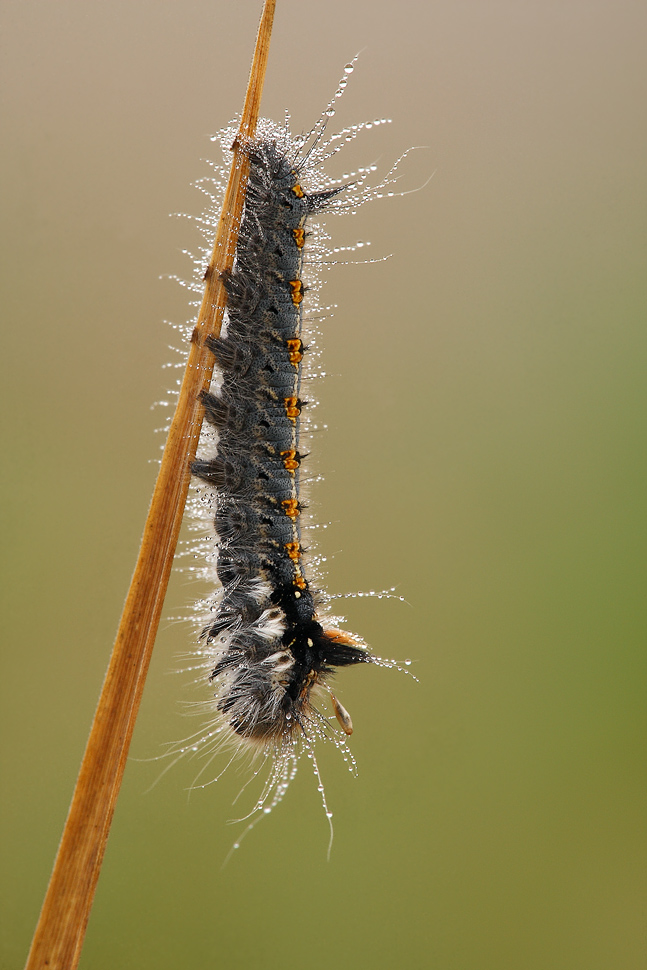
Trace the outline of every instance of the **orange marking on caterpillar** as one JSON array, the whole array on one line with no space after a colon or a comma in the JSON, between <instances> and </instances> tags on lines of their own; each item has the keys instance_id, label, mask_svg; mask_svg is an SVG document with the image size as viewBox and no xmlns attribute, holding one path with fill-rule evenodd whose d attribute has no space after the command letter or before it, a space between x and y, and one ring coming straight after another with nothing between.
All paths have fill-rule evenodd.
<instances>
[{"instance_id":1,"label":"orange marking on caterpillar","mask_svg":"<svg viewBox=\"0 0 647 970\"><path fill-rule=\"evenodd\" d=\"M301 413L301 403L297 397L286 397L284 401L287 416L294 424Z\"/></svg>"},{"instance_id":2,"label":"orange marking on caterpillar","mask_svg":"<svg viewBox=\"0 0 647 970\"><path fill-rule=\"evenodd\" d=\"M298 589L302 590L307 588L307 584L302 576L297 576L293 581L293 585L299 588ZM296 596L300 594L295 594Z\"/></svg>"},{"instance_id":3,"label":"orange marking on caterpillar","mask_svg":"<svg viewBox=\"0 0 647 970\"><path fill-rule=\"evenodd\" d=\"M300 459L296 450L290 449L280 453L285 468L289 473L293 474L300 465Z\"/></svg>"},{"instance_id":4,"label":"orange marking on caterpillar","mask_svg":"<svg viewBox=\"0 0 647 970\"><path fill-rule=\"evenodd\" d=\"M294 521L298 518L300 512L297 499L289 499L281 501L286 515Z\"/></svg>"},{"instance_id":5,"label":"orange marking on caterpillar","mask_svg":"<svg viewBox=\"0 0 647 970\"><path fill-rule=\"evenodd\" d=\"M298 305L302 302L304 294L303 284L301 280L295 280L293 281L289 281L289 285L293 304Z\"/></svg>"},{"instance_id":6,"label":"orange marking on caterpillar","mask_svg":"<svg viewBox=\"0 0 647 970\"><path fill-rule=\"evenodd\" d=\"M296 244L299 249L303 248L305 243L305 231L302 227L297 228L293 229L293 234Z\"/></svg>"},{"instance_id":7,"label":"orange marking on caterpillar","mask_svg":"<svg viewBox=\"0 0 647 970\"><path fill-rule=\"evenodd\" d=\"M324 631L324 635L333 643L356 647L362 643L361 639L357 637L353 634L343 630L329 628Z\"/></svg>"},{"instance_id":8,"label":"orange marking on caterpillar","mask_svg":"<svg viewBox=\"0 0 647 970\"><path fill-rule=\"evenodd\" d=\"M293 185L291 190L295 195L299 199L303 198L305 194L299 183L298 182Z\"/></svg>"},{"instance_id":9,"label":"orange marking on caterpillar","mask_svg":"<svg viewBox=\"0 0 647 970\"><path fill-rule=\"evenodd\" d=\"M296 368L303 358L303 345L301 339L297 338L293 339L288 339L286 342L290 361Z\"/></svg>"},{"instance_id":10,"label":"orange marking on caterpillar","mask_svg":"<svg viewBox=\"0 0 647 970\"><path fill-rule=\"evenodd\" d=\"M301 548L300 543L296 542L285 543L285 548L288 554L289 558L293 561L298 561L301 557Z\"/></svg>"}]
</instances>

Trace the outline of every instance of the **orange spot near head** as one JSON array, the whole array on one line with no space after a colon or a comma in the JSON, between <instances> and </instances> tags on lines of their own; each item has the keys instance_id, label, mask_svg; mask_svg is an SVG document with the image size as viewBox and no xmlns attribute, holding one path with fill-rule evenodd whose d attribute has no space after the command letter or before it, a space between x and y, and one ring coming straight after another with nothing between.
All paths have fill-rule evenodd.
<instances>
[{"instance_id":1,"label":"orange spot near head","mask_svg":"<svg viewBox=\"0 0 647 970\"><path fill-rule=\"evenodd\" d=\"M339 644L356 647L363 645L361 639L346 631L335 629L326 629L324 632L325 637L334 643Z\"/></svg>"}]
</instances>

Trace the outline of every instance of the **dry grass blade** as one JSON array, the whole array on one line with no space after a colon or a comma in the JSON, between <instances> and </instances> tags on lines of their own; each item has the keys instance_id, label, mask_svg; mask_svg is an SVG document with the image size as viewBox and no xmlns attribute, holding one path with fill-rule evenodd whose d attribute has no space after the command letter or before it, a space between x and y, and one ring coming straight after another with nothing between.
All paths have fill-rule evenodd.
<instances>
[{"instance_id":1,"label":"dry grass blade","mask_svg":"<svg viewBox=\"0 0 647 970\"><path fill-rule=\"evenodd\" d=\"M210 384L213 362L212 354L203 347L206 335L219 334L226 296L219 274L232 266L244 199L248 169L247 159L235 142L231 172L206 279L205 294L191 344L185 375L170 430L144 531L141 548L53 870L25 970L73 970L77 966L150 659L169 578L190 479L190 463L194 458L204 412L198 401L199 392ZM253 137L257 121L276 0L265 0L239 133L241 138Z\"/></svg>"}]
</instances>

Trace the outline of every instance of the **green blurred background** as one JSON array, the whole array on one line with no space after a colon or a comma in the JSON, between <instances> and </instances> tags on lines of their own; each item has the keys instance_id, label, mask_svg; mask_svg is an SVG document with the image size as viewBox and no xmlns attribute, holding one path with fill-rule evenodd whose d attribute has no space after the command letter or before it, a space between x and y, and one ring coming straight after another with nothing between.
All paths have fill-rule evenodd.
<instances>
[{"instance_id":1,"label":"green blurred background","mask_svg":"<svg viewBox=\"0 0 647 970\"><path fill-rule=\"evenodd\" d=\"M220 867L239 829L227 825L244 775L231 769L214 787L188 795L196 764L180 764L147 793L161 766L146 761L192 730L180 703L198 696L173 672L191 639L191 629L173 620L201 592L185 573L172 583L81 962L84 970L206 968L437 968L443 970L634 970L646 966L644 793L646 239L646 8L630 0L374 2L279 0L263 112L279 120L289 106L295 130L309 128L330 97L347 59L364 50L335 121L344 124L389 115L395 124L366 133L339 165L379 161L383 171L409 145L427 146L404 163L400 188L423 191L367 205L356 217L328 222L337 246L369 239L373 257L394 253L386 264L332 267L323 300L340 306L327 323L319 416L330 429L316 441L316 468L326 475L313 497L318 517L333 524L321 537L332 592L396 587L407 603L355 599L343 603L349 622L382 656L413 657L420 683L385 669L352 669L338 677L339 695L354 717L359 778L352 780L335 750L320 750L320 762L336 827L332 859L326 862L327 827L311 772L302 770L281 807L259 826L224 870ZM232 118L242 101L261 2L4 0L3 29L3 404L3 761L2 968L21 968L33 932L129 580L154 479L164 413L149 409L175 378L164 320L186 320L186 292L158 275L189 272L182 249L196 246L192 227L167 213L201 211L201 197L190 185L217 152L207 137Z\"/></svg>"}]
</instances>

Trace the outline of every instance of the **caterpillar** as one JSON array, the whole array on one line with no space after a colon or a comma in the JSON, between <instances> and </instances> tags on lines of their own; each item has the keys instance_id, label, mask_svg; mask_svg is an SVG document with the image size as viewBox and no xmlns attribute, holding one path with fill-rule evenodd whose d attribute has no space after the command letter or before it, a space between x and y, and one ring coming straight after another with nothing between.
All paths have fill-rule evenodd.
<instances>
[{"instance_id":1,"label":"caterpillar","mask_svg":"<svg viewBox=\"0 0 647 970\"><path fill-rule=\"evenodd\" d=\"M332 693L329 681L337 668L359 664L398 665L373 655L361 638L340 628L341 619L327 616L328 597L310 576L317 563L304 542L304 430L308 432L308 402L303 395L304 367L313 349L305 332L304 307L316 305L317 278L307 274L327 254L326 235L315 219L322 213L348 211L384 193L401 158L378 186L369 186L375 164L335 180L326 174L325 163L363 130L388 122L388 118L356 125L326 138L326 127L355 63L347 64L333 100L307 135L293 136L288 129L261 119L256 138L245 145L250 171L233 270L222 278L228 295L222 335L206 339L217 366L214 381L201 398L206 416L199 451L191 470L200 484L192 506L200 528L208 517L214 534L205 541L207 557L215 567L217 591L203 606L198 667L206 667L213 692L207 727L174 752L214 750L226 740L271 764L268 778L252 813L271 810L283 797L304 749L312 760L326 814L330 817L314 751L315 739L333 740L353 769L355 763L345 741L354 729L350 715ZM316 704L328 695L341 733ZM236 129L230 127L219 135L224 155ZM201 222L206 237L216 220L215 211ZM197 277L204 273L204 262L197 259Z\"/></svg>"},{"instance_id":2,"label":"caterpillar","mask_svg":"<svg viewBox=\"0 0 647 970\"><path fill-rule=\"evenodd\" d=\"M300 467L304 457L300 450L301 411L307 404L301 397L302 366L306 347L302 338L304 283L301 278L308 216L325 208L342 190L341 186L308 193L301 185L299 166L276 141L264 140L248 146L250 170L246 200L233 271L225 279L228 315L226 336L207 340L223 375L219 391L202 394L206 419L219 435L215 456L193 462L192 473L216 489L215 530L219 538L217 573L224 592L213 621L202 634L219 655L210 678L217 683L217 706L237 736L253 741L291 744L295 734L307 734L315 715L310 697L337 667L370 662L372 657L354 636L324 623L318 613L317 595L306 575L301 525ZM337 702L338 719L344 730L351 732L350 719Z\"/></svg>"}]
</instances>

